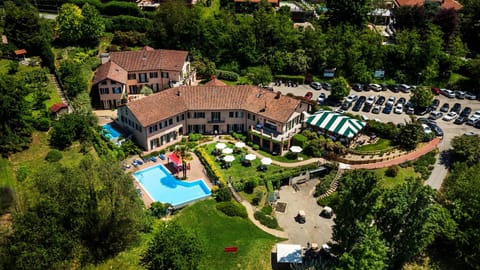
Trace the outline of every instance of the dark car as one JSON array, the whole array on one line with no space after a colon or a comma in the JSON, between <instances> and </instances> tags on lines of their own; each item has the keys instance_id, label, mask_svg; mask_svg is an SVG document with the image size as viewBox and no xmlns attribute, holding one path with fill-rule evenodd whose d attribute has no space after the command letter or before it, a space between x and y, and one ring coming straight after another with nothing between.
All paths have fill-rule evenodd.
<instances>
[{"instance_id":1,"label":"dark car","mask_svg":"<svg viewBox=\"0 0 480 270\"><path fill-rule=\"evenodd\" d=\"M379 96L375 104L378 105L383 105L386 99L384 96Z\"/></svg>"},{"instance_id":2,"label":"dark car","mask_svg":"<svg viewBox=\"0 0 480 270\"><path fill-rule=\"evenodd\" d=\"M370 112L370 111L372 107L372 105L370 104L365 104L362 110L364 112Z\"/></svg>"},{"instance_id":3,"label":"dark car","mask_svg":"<svg viewBox=\"0 0 480 270\"><path fill-rule=\"evenodd\" d=\"M322 88L328 91L330 91L332 87L330 83L326 82L322 83Z\"/></svg>"},{"instance_id":4,"label":"dark car","mask_svg":"<svg viewBox=\"0 0 480 270\"><path fill-rule=\"evenodd\" d=\"M313 95L313 93L311 92L307 92L304 97L309 100L312 99Z\"/></svg>"},{"instance_id":5,"label":"dark car","mask_svg":"<svg viewBox=\"0 0 480 270\"><path fill-rule=\"evenodd\" d=\"M467 117L461 116L457 118L456 118L454 122L454 124L460 125L465 123L468 119Z\"/></svg>"},{"instance_id":6,"label":"dark car","mask_svg":"<svg viewBox=\"0 0 480 270\"><path fill-rule=\"evenodd\" d=\"M420 117L422 118L418 118L417 121L424 124L432 124L437 125L437 122L434 120L428 118Z\"/></svg>"},{"instance_id":7,"label":"dark car","mask_svg":"<svg viewBox=\"0 0 480 270\"><path fill-rule=\"evenodd\" d=\"M448 103L444 103L440 109L441 112L448 112L450 107L449 108L449 104Z\"/></svg>"},{"instance_id":8,"label":"dark car","mask_svg":"<svg viewBox=\"0 0 480 270\"><path fill-rule=\"evenodd\" d=\"M342 102L341 101L334 98L331 95L326 98L326 105L333 107L338 107L342 105Z\"/></svg>"},{"instance_id":9,"label":"dark car","mask_svg":"<svg viewBox=\"0 0 480 270\"><path fill-rule=\"evenodd\" d=\"M362 107L363 103L359 103L358 100L353 107L352 110L357 112L360 111L361 107Z\"/></svg>"},{"instance_id":10,"label":"dark car","mask_svg":"<svg viewBox=\"0 0 480 270\"><path fill-rule=\"evenodd\" d=\"M362 91L363 89L363 85L359 83L356 83L352 84L351 88L356 91Z\"/></svg>"},{"instance_id":11,"label":"dark car","mask_svg":"<svg viewBox=\"0 0 480 270\"><path fill-rule=\"evenodd\" d=\"M438 107L440 103L439 99L434 99L431 106L430 106L433 110L437 110Z\"/></svg>"},{"instance_id":12,"label":"dark car","mask_svg":"<svg viewBox=\"0 0 480 270\"><path fill-rule=\"evenodd\" d=\"M431 107L414 107L414 114L422 116L427 114L433 111L434 109Z\"/></svg>"},{"instance_id":13,"label":"dark car","mask_svg":"<svg viewBox=\"0 0 480 270\"><path fill-rule=\"evenodd\" d=\"M352 103L347 101L346 101L342 104L341 109L345 111L349 109L351 107Z\"/></svg>"},{"instance_id":14,"label":"dark car","mask_svg":"<svg viewBox=\"0 0 480 270\"><path fill-rule=\"evenodd\" d=\"M460 114L461 109L461 105L459 103L455 103L453 107L451 108L450 112L454 112L458 114Z\"/></svg>"},{"instance_id":15,"label":"dark car","mask_svg":"<svg viewBox=\"0 0 480 270\"><path fill-rule=\"evenodd\" d=\"M430 123L427 123L427 124L433 131L436 135L437 136L443 137L442 136L444 135L443 131L438 125Z\"/></svg>"},{"instance_id":16,"label":"dark car","mask_svg":"<svg viewBox=\"0 0 480 270\"><path fill-rule=\"evenodd\" d=\"M472 125L476 128L480 128L480 121L478 121L474 123L476 124Z\"/></svg>"},{"instance_id":17,"label":"dark car","mask_svg":"<svg viewBox=\"0 0 480 270\"><path fill-rule=\"evenodd\" d=\"M382 111L384 114L390 114L392 110L392 105L387 104Z\"/></svg>"},{"instance_id":18,"label":"dark car","mask_svg":"<svg viewBox=\"0 0 480 270\"><path fill-rule=\"evenodd\" d=\"M366 101L366 97L364 96L360 96L357 101L361 102L362 104Z\"/></svg>"},{"instance_id":19,"label":"dark car","mask_svg":"<svg viewBox=\"0 0 480 270\"><path fill-rule=\"evenodd\" d=\"M395 85L388 85L388 90L389 88L392 92L397 93L399 92L399 90L397 86Z\"/></svg>"},{"instance_id":20,"label":"dark car","mask_svg":"<svg viewBox=\"0 0 480 270\"><path fill-rule=\"evenodd\" d=\"M404 97L400 97L402 98L399 98L396 104L400 104L404 105L406 103L406 99Z\"/></svg>"},{"instance_id":21,"label":"dark car","mask_svg":"<svg viewBox=\"0 0 480 270\"><path fill-rule=\"evenodd\" d=\"M466 107L461 111L460 115L461 117L465 117L468 118L472 110L470 107Z\"/></svg>"}]
</instances>

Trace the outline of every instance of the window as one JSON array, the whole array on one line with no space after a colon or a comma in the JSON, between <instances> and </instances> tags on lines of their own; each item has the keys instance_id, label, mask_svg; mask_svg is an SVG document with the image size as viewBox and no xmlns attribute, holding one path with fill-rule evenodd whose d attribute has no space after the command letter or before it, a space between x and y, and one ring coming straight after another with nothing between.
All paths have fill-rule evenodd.
<instances>
[{"instance_id":1,"label":"window","mask_svg":"<svg viewBox=\"0 0 480 270\"><path fill-rule=\"evenodd\" d=\"M129 89L131 94L139 94L139 89L136 85L132 85L128 87L130 88Z\"/></svg>"},{"instance_id":2,"label":"window","mask_svg":"<svg viewBox=\"0 0 480 270\"><path fill-rule=\"evenodd\" d=\"M211 112L211 120L214 121L220 121L220 112Z\"/></svg>"},{"instance_id":3,"label":"window","mask_svg":"<svg viewBox=\"0 0 480 270\"><path fill-rule=\"evenodd\" d=\"M194 114L193 118L205 118L205 112L194 112Z\"/></svg>"},{"instance_id":4,"label":"window","mask_svg":"<svg viewBox=\"0 0 480 270\"><path fill-rule=\"evenodd\" d=\"M232 118L234 117L234 112L229 112L229 117Z\"/></svg>"},{"instance_id":5,"label":"window","mask_svg":"<svg viewBox=\"0 0 480 270\"><path fill-rule=\"evenodd\" d=\"M159 90L159 84L152 84L152 88L153 92L158 92Z\"/></svg>"},{"instance_id":6,"label":"window","mask_svg":"<svg viewBox=\"0 0 480 270\"><path fill-rule=\"evenodd\" d=\"M107 84L107 80L105 80L101 82L102 85L106 85Z\"/></svg>"},{"instance_id":7,"label":"window","mask_svg":"<svg viewBox=\"0 0 480 270\"><path fill-rule=\"evenodd\" d=\"M135 80L136 78L136 74L134 73L132 74L128 74L128 80Z\"/></svg>"},{"instance_id":8,"label":"window","mask_svg":"<svg viewBox=\"0 0 480 270\"><path fill-rule=\"evenodd\" d=\"M116 94L121 94L121 92L122 92L120 87L114 87L113 89L113 93Z\"/></svg>"},{"instance_id":9,"label":"window","mask_svg":"<svg viewBox=\"0 0 480 270\"><path fill-rule=\"evenodd\" d=\"M150 72L149 75L150 78L158 78L158 72Z\"/></svg>"},{"instance_id":10,"label":"window","mask_svg":"<svg viewBox=\"0 0 480 270\"><path fill-rule=\"evenodd\" d=\"M235 111L236 117L237 118L243 118L243 112L241 111L237 111L236 113Z\"/></svg>"},{"instance_id":11,"label":"window","mask_svg":"<svg viewBox=\"0 0 480 270\"><path fill-rule=\"evenodd\" d=\"M169 78L169 73L167 72L161 72L161 77L164 78Z\"/></svg>"},{"instance_id":12,"label":"window","mask_svg":"<svg viewBox=\"0 0 480 270\"><path fill-rule=\"evenodd\" d=\"M169 125L173 125L173 119L172 118L168 120L169 122L168 121Z\"/></svg>"},{"instance_id":13,"label":"window","mask_svg":"<svg viewBox=\"0 0 480 270\"><path fill-rule=\"evenodd\" d=\"M140 73L139 76L139 82L141 83L148 82L147 78L146 74L147 75L146 73Z\"/></svg>"},{"instance_id":14,"label":"window","mask_svg":"<svg viewBox=\"0 0 480 270\"><path fill-rule=\"evenodd\" d=\"M109 88L100 88L100 94L109 94Z\"/></svg>"}]
</instances>

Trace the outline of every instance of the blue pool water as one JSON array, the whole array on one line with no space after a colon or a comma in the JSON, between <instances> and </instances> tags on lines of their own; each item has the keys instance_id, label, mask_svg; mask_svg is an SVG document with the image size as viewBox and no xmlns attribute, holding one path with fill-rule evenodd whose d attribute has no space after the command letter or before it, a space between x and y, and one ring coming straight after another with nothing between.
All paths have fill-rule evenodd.
<instances>
[{"instance_id":1,"label":"blue pool water","mask_svg":"<svg viewBox=\"0 0 480 270\"><path fill-rule=\"evenodd\" d=\"M211 192L209 188L202 179L192 182L179 181L172 176L168 170L162 165L160 164L134 173L133 175L147 192L150 197L155 201L172 204L175 208L203 198L210 196Z\"/></svg>"},{"instance_id":2,"label":"blue pool water","mask_svg":"<svg viewBox=\"0 0 480 270\"><path fill-rule=\"evenodd\" d=\"M120 133L111 126L111 124L106 124L102 126L102 134L106 137L111 141L116 141L121 135Z\"/></svg>"}]
</instances>

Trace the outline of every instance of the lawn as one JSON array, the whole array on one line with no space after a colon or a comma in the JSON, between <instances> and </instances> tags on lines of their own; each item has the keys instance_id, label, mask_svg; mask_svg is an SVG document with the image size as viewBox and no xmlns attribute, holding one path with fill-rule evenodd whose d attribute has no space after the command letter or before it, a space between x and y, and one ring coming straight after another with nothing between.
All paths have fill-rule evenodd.
<instances>
[{"instance_id":1,"label":"lawn","mask_svg":"<svg viewBox=\"0 0 480 270\"><path fill-rule=\"evenodd\" d=\"M379 151L391 149L392 148L391 141L387 139L381 138L374 144L369 144L358 146L355 149L356 151L363 152Z\"/></svg>"},{"instance_id":2,"label":"lawn","mask_svg":"<svg viewBox=\"0 0 480 270\"><path fill-rule=\"evenodd\" d=\"M398 167L399 169L398 173L396 177L390 177L385 175L385 170L386 172L387 168L378 169L374 170L375 173L380 179L379 183L381 187L387 188L389 189L401 184L404 183L407 178L413 177L415 178L420 177L420 174L419 174L415 172L413 167L405 167L407 168Z\"/></svg>"},{"instance_id":3,"label":"lawn","mask_svg":"<svg viewBox=\"0 0 480 270\"><path fill-rule=\"evenodd\" d=\"M270 262L270 252L273 246L279 239L264 232L259 229L247 219L243 219L238 217L229 217L220 212L215 209L215 201L211 200L206 200L188 207L180 212L176 219L184 226L189 227L197 232L199 236L205 240L206 248L206 259L200 269L271 269ZM234 246L238 247L238 253L224 253L223 248L229 246Z\"/></svg>"},{"instance_id":4,"label":"lawn","mask_svg":"<svg viewBox=\"0 0 480 270\"><path fill-rule=\"evenodd\" d=\"M281 162L290 163L292 163L299 162L298 157L302 158L305 160L312 158L302 153L297 154L297 158L293 158L293 159L287 156L289 154L281 155L283 156L277 155L272 155L272 154L262 150L258 150L256 151L264 156L269 157L273 160Z\"/></svg>"},{"instance_id":5,"label":"lawn","mask_svg":"<svg viewBox=\"0 0 480 270\"><path fill-rule=\"evenodd\" d=\"M9 187L13 187L15 184L15 180L14 173L11 166L10 165L8 160L4 158L0 158L0 187L5 186Z\"/></svg>"}]
</instances>

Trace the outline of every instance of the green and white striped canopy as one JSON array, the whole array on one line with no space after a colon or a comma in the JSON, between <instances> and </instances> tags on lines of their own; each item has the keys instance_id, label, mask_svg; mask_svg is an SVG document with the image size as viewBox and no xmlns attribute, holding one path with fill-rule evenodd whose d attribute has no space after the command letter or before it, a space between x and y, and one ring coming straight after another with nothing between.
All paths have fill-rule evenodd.
<instances>
[{"instance_id":1,"label":"green and white striped canopy","mask_svg":"<svg viewBox=\"0 0 480 270\"><path fill-rule=\"evenodd\" d=\"M329 111L319 111L307 118L305 122L311 125L328 131L340 136L348 138L353 138L366 124L366 122L362 121L337 113Z\"/></svg>"}]
</instances>

